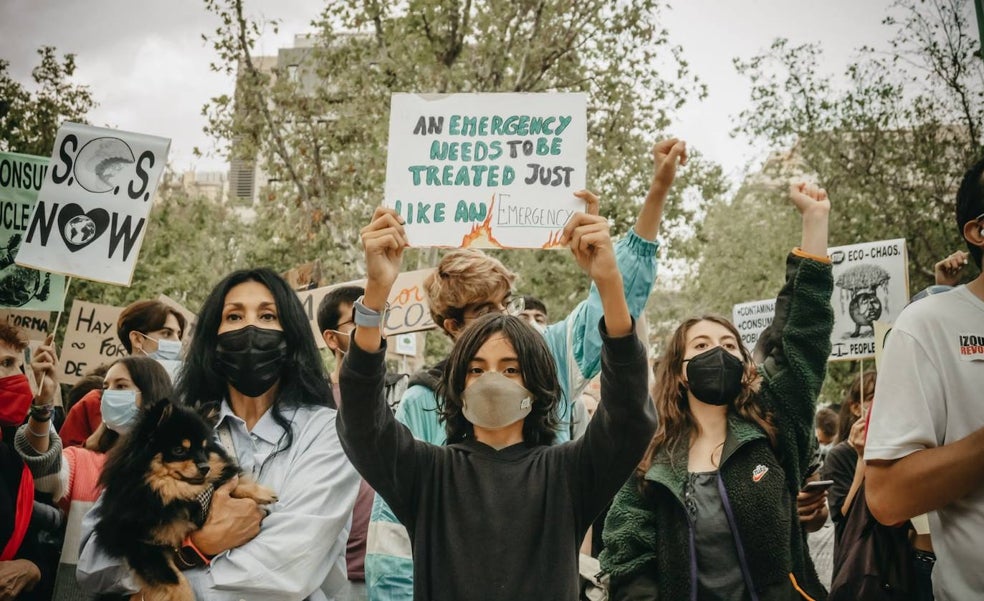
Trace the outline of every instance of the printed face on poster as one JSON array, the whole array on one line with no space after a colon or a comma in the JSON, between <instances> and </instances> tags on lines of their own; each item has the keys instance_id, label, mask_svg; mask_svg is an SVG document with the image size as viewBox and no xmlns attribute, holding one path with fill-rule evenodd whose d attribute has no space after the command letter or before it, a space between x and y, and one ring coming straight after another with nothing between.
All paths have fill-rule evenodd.
<instances>
[{"instance_id":1,"label":"printed face on poster","mask_svg":"<svg viewBox=\"0 0 984 601\"><path fill-rule=\"evenodd\" d=\"M907 256L905 239L897 239L829 248L829 255L833 264L834 289L831 301L835 317L830 361L874 358L876 351L875 321L892 323L908 302L909 294L907 271Z\"/></svg>"},{"instance_id":2,"label":"printed face on poster","mask_svg":"<svg viewBox=\"0 0 984 601\"><path fill-rule=\"evenodd\" d=\"M563 228L573 214L584 209L584 202L572 195L585 187L587 131L585 94L571 94L461 94L439 95L393 94L391 108L385 194L385 205L393 208L404 218L409 244L420 247L529 248L556 248Z\"/></svg>"},{"instance_id":3,"label":"printed face on poster","mask_svg":"<svg viewBox=\"0 0 984 601\"><path fill-rule=\"evenodd\" d=\"M65 280L64 276L15 265L14 261L28 228L38 195L47 173L48 158L0 152L0 306L25 310L60 311L64 305Z\"/></svg>"},{"instance_id":4,"label":"printed face on poster","mask_svg":"<svg viewBox=\"0 0 984 601\"><path fill-rule=\"evenodd\" d=\"M754 349L757 342L762 333L773 321L775 312L775 299L766 299L768 300L755 301L737 304L733 306L733 314L732 319L741 336L741 340L744 346L750 351Z\"/></svg>"},{"instance_id":5,"label":"printed face on poster","mask_svg":"<svg viewBox=\"0 0 984 601\"><path fill-rule=\"evenodd\" d=\"M128 286L131 280L157 185L166 163L170 140L147 135L67 123L59 129L49 167L16 260L18 265L45 270L90 280Z\"/></svg>"},{"instance_id":6,"label":"printed face on poster","mask_svg":"<svg viewBox=\"0 0 984 601\"><path fill-rule=\"evenodd\" d=\"M384 334L388 336L427 330L435 327L423 289L423 282L434 270L430 268L400 274L395 281L389 300L390 307L384 326ZM317 310L323 298L333 289L344 286L365 286L366 280L358 280L325 287L297 293L308 317L318 348L326 348L322 334L317 323Z\"/></svg>"},{"instance_id":7,"label":"printed face on poster","mask_svg":"<svg viewBox=\"0 0 984 601\"><path fill-rule=\"evenodd\" d=\"M87 372L102 364L108 364L129 354L117 338L116 325L122 308L75 300L72 305L63 344L61 348L59 382L73 386Z\"/></svg>"}]
</instances>

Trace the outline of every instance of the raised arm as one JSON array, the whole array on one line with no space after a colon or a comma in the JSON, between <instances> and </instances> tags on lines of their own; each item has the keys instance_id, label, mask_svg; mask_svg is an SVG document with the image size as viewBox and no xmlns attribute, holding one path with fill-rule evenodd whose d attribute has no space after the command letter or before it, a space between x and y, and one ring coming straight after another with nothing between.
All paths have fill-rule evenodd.
<instances>
[{"instance_id":1,"label":"raised arm","mask_svg":"<svg viewBox=\"0 0 984 601\"><path fill-rule=\"evenodd\" d=\"M41 492L51 493L56 501L64 495L68 487L69 475L67 466L62 457L62 441L51 425L52 409L58 384L57 375L57 356L53 341L53 335L49 335L33 355L31 365L33 376L40 385L34 398L27 423L19 427L14 437L14 446L34 476L35 489Z\"/></svg>"},{"instance_id":2,"label":"raised arm","mask_svg":"<svg viewBox=\"0 0 984 601\"><path fill-rule=\"evenodd\" d=\"M675 138L659 141L653 148L654 172L650 187L633 229L637 235L646 240L655 241L658 234L666 199L675 177L677 166L686 164L687 158L686 142Z\"/></svg>"},{"instance_id":3,"label":"raised arm","mask_svg":"<svg viewBox=\"0 0 984 601\"><path fill-rule=\"evenodd\" d=\"M609 337L619 337L629 334L632 328L632 322L622 285L622 277L617 267L607 219L599 215L597 197L591 197L588 201L587 212L575 214L564 227L561 243L568 246L580 268L587 274L598 289L606 327Z\"/></svg>"},{"instance_id":4,"label":"raised arm","mask_svg":"<svg viewBox=\"0 0 984 601\"><path fill-rule=\"evenodd\" d=\"M375 210L371 223L361 230L361 237L365 253L367 280L362 305L371 312L381 314L385 309L393 284L400 272L403 254L408 244L403 226L404 220L396 211L382 206ZM374 326L360 325L357 318L354 340L363 351L370 353L378 351L382 344L382 330L378 325Z\"/></svg>"},{"instance_id":5,"label":"raised arm","mask_svg":"<svg viewBox=\"0 0 984 601\"><path fill-rule=\"evenodd\" d=\"M353 342L343 362L339 379L342 400L340 409L339 430L343 447L352 462L365 479L390 505L397 516L403 519L414 481L413 468L417 451L427 445L416 441L406 427L396 421L383 396L385 369L384 357L385 351L380 321L371 314L383 312L393 284L400 271L403 252L407 245L402 218L391 209L381 207L376 210L371 223L361 230L368 276L361 308L356 306Z\"/></svg>"},{"instance_id":6,"label":"raised arm","mask_svg":"<svg viewBox=\"0 0 984 601\"><path fill-rule=\"evenodd\" d=\"M615 245L616 263L623 280L623 290L632 316L638 318L644 310L656 277L659 245L656 241L667 196L675 178L677 167L686 163L686 143L674 138L657 143L652 150L654 164L653 175L649 190L632 230ZM597 287L592 285L586 298L563 320L549 325L545 336L558 367L558 375L565 394L565 402L558 406L558 415L563 422L569 420L571 400L576 398L585 384L599 373L602 342L596 325L604 313ZM598 197L586 190L574 194L589 204L598 202ZM564 441L569 434L565 428L559 432L559 441Z\"/></svg>"},{"instance_id":7,"label":"raised arm","mask_svg":"<svg viewBox=\"0 0 984 601\"><path fill-rule=\"evenodd\" d=\"M774 321L762 335L755 351L756 359L762 363L760 370L764 375L762 402L780 419L779 440L790 486L795 491L802 485L801 478L811 460L812 451L814 408L824 378L830 350L830 336L833 326L833 312L829 302L833 285L830 261L826 256L828 223L830 203L824 190L813 185L797 184L790 188L789 197L801 214L803 227L801 246L793 251L787 259L787 280L777 299Z\"/></svg>"}]
</instances>

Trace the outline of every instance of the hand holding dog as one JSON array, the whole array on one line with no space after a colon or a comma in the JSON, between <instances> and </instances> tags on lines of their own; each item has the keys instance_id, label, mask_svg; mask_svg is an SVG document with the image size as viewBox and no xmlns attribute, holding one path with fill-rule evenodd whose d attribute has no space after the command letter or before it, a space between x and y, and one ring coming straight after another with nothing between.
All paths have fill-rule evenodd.
<instances>
[{"instance_id":1,"label":"hand holding dog","mask_svg":"<svg viewBox=\"0 0 984 601\"><path fill-rule=\"evenodd\" d=\"M226 550L241 546L254 538L260 531L260 524L266 513L254 500L247 498L238 499L231 496L238 483L237 476L215 490L209 514L204 525L191 535L192 541L198 549L208 556L214 556Z\"/></svg>"}]
</instances>

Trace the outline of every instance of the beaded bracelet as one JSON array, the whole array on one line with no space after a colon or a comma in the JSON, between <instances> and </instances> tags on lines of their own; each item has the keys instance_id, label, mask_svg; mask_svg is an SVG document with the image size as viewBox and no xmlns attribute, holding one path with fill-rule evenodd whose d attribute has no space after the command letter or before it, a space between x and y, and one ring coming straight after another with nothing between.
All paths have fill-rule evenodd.
<instances>
[{"instance_id":1,"label":"beaded bracelet","mask_svg":"<svg viewBox=\"0 0 984 601\"><path fill-rule=\"evenodd\" d=\"M38 405L32 405L29 411L30 417L36 421L41 422L45 422L51 419L53 412L54 403L48 403L50 404Z\"/></svg>"}]
</instances>

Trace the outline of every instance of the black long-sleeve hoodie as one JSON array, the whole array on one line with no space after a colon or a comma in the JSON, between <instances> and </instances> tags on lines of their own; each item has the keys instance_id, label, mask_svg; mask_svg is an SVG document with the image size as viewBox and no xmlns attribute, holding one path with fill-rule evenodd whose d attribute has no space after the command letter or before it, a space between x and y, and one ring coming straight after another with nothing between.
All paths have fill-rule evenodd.
<instances>
[{"instance_id":1,"label":"black long-sleeve hoodie","mask_svg":"<svg viewBox=\"0 0 984 601\"><path fill-rule=\"evenodd\" d=\"M343 401L337 426L345 452L364 478L387 502L411 535L414 559L414 598L419 601L576 600L578 595L577 549L589 525L629 476L646 449L656 427L655 413L648 396L648 368L645 349L634 333L620 338L608 338L602 323L602 401L583 438L555 446L527 446L524 442L498 450L474 440L440 447L416 440L407 428L394 419L382 396L385 348L370 355L352 344L339 376Z\"/></svg>"}]
</instances>

